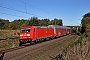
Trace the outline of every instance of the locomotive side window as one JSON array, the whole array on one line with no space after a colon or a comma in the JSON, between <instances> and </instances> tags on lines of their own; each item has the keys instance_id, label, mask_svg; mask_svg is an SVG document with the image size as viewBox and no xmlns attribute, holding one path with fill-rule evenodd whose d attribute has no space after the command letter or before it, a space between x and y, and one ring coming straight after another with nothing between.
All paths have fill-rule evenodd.
<instances>
[{"instance_id":1,"label":"locomotive side window","mask_svg":"<svg viewBox=\"0 0 90 60\"><path fill-rule=\"evenodd\" d=\"M25 28L20 30L23 32L30 32L31 29L29 28Z\"/></svg>"},{"instance_id":2,"label":"locomotive side window","mask_svg":"<svg viewBox=\"0 0 90 60\"><path fill-rule=\"evenodd\" d=\"M34 27L34 31L35 33L35 29Z\"/></svg>"}]
</instances>

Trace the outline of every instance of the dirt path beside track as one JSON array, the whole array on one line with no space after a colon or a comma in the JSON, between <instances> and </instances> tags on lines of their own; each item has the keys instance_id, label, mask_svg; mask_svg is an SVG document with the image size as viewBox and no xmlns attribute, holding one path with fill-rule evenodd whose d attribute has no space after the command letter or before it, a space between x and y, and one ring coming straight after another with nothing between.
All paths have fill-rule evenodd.
<instances>
[{"instance_id":1,"label":"dirt path beside track","mask_svg":"<svg viewBox=\"0 0 90 60\"><path fill-rule=\"evenodd\" d=\"M66 36L52 40L44 42L30 46L26 47L22 49L17 50L10 52L6 53L4 57L4 60L51 60L51 57L54 57L61 53L64 48L65 50L65 46L66 48L70 42L74 41L79 37L76 35L70 35Z\"/></svg>"}]
</instances>

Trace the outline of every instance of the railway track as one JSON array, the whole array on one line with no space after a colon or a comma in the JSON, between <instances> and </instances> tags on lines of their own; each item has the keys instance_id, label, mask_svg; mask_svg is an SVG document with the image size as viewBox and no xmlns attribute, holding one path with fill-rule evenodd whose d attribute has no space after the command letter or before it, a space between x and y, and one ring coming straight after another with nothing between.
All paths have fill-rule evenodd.
<instances>
[{"instance_id":1,"label":"railway track","mask_svg":"<svg viewBox=\"0 0 90 60\"><path fill-rule=\"evenodd\" d=\"M4 51L5 53L9 52L20 49L27 47L25 46L20 46L16 47L4 50L0 51L0 53L1 55ZM53 40L54 40L54 39L53 38Z\"/></svg>"},{"instance_id":2,"label":"railway track","mask_svg":"<svg viewBox=\"0 0 90 60\"><path fill-rule=\"evenodd\" d=\"M35 48L28 51L22 54L22 58L21 56L19 57L18 57L20 59L17 59L17 57L15 58L18 60L26 60L30 58L30 60L50 60L50 56L52 56L53 57L58 55L60 53L56 51L58 50L59 52L60 51L62 46L63 45L61 44L66 45L66 43L63 44L63 40L64 41L68 39L70 39L70 40L74 38L74 34L72 37L72 35L68 35L70 36L67 36L50 41L52 42L48 41L50 42L46 44L46 41L44 46L44 42L42 46L36 47ZM58 49L57 46L59 45L60 47L59 51ZM76 37L75 36L75 38L76 38Z\"/></svg>"},{"instance_id":3,"label":"railway track","mask_svg":"<svg viewBox=\"0 0 90 60\"><path fill-rule=\"evenodd\" d=\"M11 59L12 60L13 58L17 58L18 57L18 58L21 58L19 56L24 56L24 55L27 55L28 53L31 53L32 54L33 52L38 51L44 49L45 47L49 46L49 47L63 41L64 40L70 38L72 35L68 35L69 36L61 37L62 38L55 39L50 41L43 42L39 44L36 44L31 46L28 46L26 47L26 46L19 46L19 47L11 48L11 49L3 50L3 51L0 51L0 55L2 52L5 52L6 53L6 55L8 55L8 56L5 56L5 58L3 59L8 60ZM49 42L49 43L52 42L52 44L49 44L47 42ZM14 52L14 56L12 56L13 54L12 52ZM38 47L35 46L39 45ZM57 40L60 39L60 41ZM10 55L7 54L9 53ZM42 46L41 44L43 44ZM43 46L45 46L44 48ZM19 53L19 51L21 52ZM17 53L15 54L15 52ZM25 50L25 49L27 49ZM30 49L28 50L28 49ZM8 56L10 56L8 57ZM41 45L41 46L40 45ZM42 47L42 48L41 48ZM22 51L22 52L21 51ZM12 56L12 57L11 56ZM11 59L12 58L12 59Z\"/></svg>"},{"instance_id":4,"label":"railway track","mask_svg":"<svg viewBox=\"0 0 90 60\"><path fill-rule=\"evenodd\" d=\"M4 56L7 52L9 52L20 49L24 48L26 46L19 46L21 47L16 47L4 50L0 51L0 60L3 60Z\"/></svg>"},{"instance_id":5,"label":"railway track","mask_svg":"<svg viewBox=\"0 0 90 60\"><path fill-rule=\"evenodd\" d=\"M4 51L5 53L9 52L20 49L27 47L25 46L20 46L16 47L4 50L0 51L0 53L1 55ZM53 38L53 40L54 40L54 39Z\"/></svg>"},{"instance_id":6,"label":"railway track","mask_svg":"<svg viewBox=\"0 0 90 60\"><path fill-rule=\"evenodd\" d=\"M9 52L20 49L24 48L26 46L20 46L16 47L4 50L0 51L0 53L1 55L4 51L5 53Z\"/></svg>"}]
</instances>

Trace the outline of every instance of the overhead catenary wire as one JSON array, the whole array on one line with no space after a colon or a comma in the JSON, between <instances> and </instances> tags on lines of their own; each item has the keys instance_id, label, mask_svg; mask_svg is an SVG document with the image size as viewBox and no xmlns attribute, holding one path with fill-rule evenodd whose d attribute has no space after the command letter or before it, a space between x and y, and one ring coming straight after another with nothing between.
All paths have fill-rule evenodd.
<instances>
[{"instance_id":1,"label":"overhead catenary wire","mask_svg":"<svg viewBox=\"0 0 90 60\"><path fill-rule=\"evenodd\" d=\"M72 20L69 20L77 24L80 24Z\"/></svg>"},{"instance_id":2,"label":"overhead catenary wire","mask_svg":"<svg viewBox=\"0 0 90 60\"><path fill-rule=\"evenodd\" d=\"M21 0L17 0L19 1L32 7L44 12L49 14L51 14L39 8L27 3Z\"/></svg>"},{"instance_id":3,"label":"overhead catenary wire","mask_svg":"<svg viewBox=\"0 0 90 60\"><path fill-rule=\"evenodd\" d=\"M34 6L23 1L21 0L17 0L25 4L26 6L26 4L34 8L46 13L50 15L57 16L55 15L54 15L48 12L44 11L44 10ZM80 24L72 20L69 20L75 23ZM56 17L61 18L59 16Z\"/></svg>"},{"instance_id":4,"label":"overhead catenary wire","mask_svg":"<svg viewBox=\"0 0 90 60\"><path fill-rule=\"evenodd\" d=\"M57 15L55 15L50 13L44 10L34 6L25 2L21 0L17 0L27 5L39 10L50 15L55 16ZM61 17L56 16L59 18Z\"/></svg>"},{"instance_id":5,"label":"overhead catenary wire","mask_svg":"<svg viewBox=\"0 0 90 60\"><path fill-rule=\"evenodd\" d=\"M78 25L79 27L80 23L78 23L72 20L68 20L70 21L74 23L71 23L66 23L68 24L67 27L69 25L73 26L75 24L72 24L75 23L77 27ZM63 25L67 26L65 24Z\"/></svg>"},{"instance_id":6,"label":"overhead catenary wire","mask_svg":"<svg viewBox=\"0 0 90 60\"><path fill-rule=\"evenodd\" d=\"M0 3L0 7L11 10L23 13L28 14L33 16L42 17L40 18L45 18L45 17L37 15L27 12L27 10L25 11L18 10L13 8L8 7L1 4ZM26 8L26 7L25 6L25 8Z\"/></svg>"},{"instance_id":7,"label":"overhead catenary wire","mask_svg":"<svg viewBox=\"0 0 90 60\"><path fill-rule=\"evenodd\" d=\"M1 4L0 4L0 7L5 8L5 9L9 9L9 10L17 11L17 12L25 13L25 14L33 15L33 16L38 16L39 17L45 18L46 17L38 16L38 15L32 14L27 12L27 10L26 11L21 11L13 8L7 7ZM27 18L28 17L18 16L18 15L9 14L4 12L0 12L0 14L5 14L5 15L16 16L16 17ZM69 20L71 21L74 22L73 20ZM27 7L25 6L25 8ZM77 24L79 24L78 22ZM75 23L76 23L76 22Z\"/></svg>"},{"instance_id":8,"label":"overhead catenary wire","mask_svg":"<svg viewBox=\"0 0 90 60\"><path fill-rule=\"evenodd\" d=\"M26 17L21 16L10 14L2 12L0 12L0 14L3 14L13 16L24 18L28 18Z\"/></svg>"},{"instance_id":9,"label":"overhead catenary wire","mask_svg":"<svg viewBox=\"0 0 90 60\"><path fill-rule=\"evenodd\" d=\"M47 18L42 16L41 16L30 13L27 11L27 5L28 5L39 10L44 12L50 15L53 15L54 17L54 15L41 9L32 5L25 2L21 0L18 0L25 4L25 11L23 11L16 9L8 7L4 5L0 4L0 7L11 10L16 11L22 13L28 14L34 16L43 18ZM21 17L23 16L19 16L11 14L4 13L0 12L2 14L4 14L14 16ZM77 23L75 21L71 20L71 21ZM59 16L59 18L60 18L60 17Z\"/></svg>"}]
</instances>

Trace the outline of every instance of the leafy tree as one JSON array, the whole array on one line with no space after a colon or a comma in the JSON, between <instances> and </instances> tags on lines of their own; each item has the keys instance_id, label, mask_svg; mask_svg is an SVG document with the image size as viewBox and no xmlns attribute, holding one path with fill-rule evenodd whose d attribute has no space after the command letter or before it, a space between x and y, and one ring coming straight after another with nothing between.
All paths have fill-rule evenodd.
<instances>
[{"instance_id":1,"label":"leafy tree","mask_svg":"<svg viewBox=\"0 0 90 60\"><path fill-rule=\"evenodd\" d=\"M8 26L10 22L8 21L10 20L3 20L4 24L4 29L8 29Z\"/></svg>"},{"instance_id":2,"label":"leafy tree","mask_svg":"<svg viewBox=\"0 0 90 60\"><path fill-rule=\"evenodd\" d=\"M81 22L82 26L82 33L87 32L89 32L90 30L90 12L88 13L86 13L83 17Z\"/></svg>"},{"instance_id":3,"label":"leafy tree","mask_svg":"<svg viewBox=\"0 0 90 60\"><path fill-rule=\"evenodd\" d=\"M29 21L29 24L27 24L31 26L34 25L38 26L39 24L38 18L36 17L31 17Z\"/></svg>"},{"instance_id":4,"label":"leafy tree","mask_svg":"<svg viewBox=\"0 0 90 60\"><path fill-rule=\"evenodd\" d=\"M54 22L57 26L58 25L62 26L63 24L62 23L62 19L56 19L55 17Z\"/></svg>"},{"instance_id":5,"label":"leafy tree","mask_svg":"<svg viewBox=\"0 0 90 60\"><path fill-rule=\"evenodd\" d=\"M4 23L0 21L0 29L4 29Z\"/></svg>"},{"instance_id":6,"label":"leafy tree","mask_svg":"<svg viewBox=\"0 0 90 60\"><path fill-rule=\"evenodd\" d=\"M62 23L62 19L58 19L56 18L53 20L51 20L50 25L58 25L62 26L63 24Z\"/></svg>"},{"instance_id":7,"label":"leafy tree","mask_svg":"<svg viewBox=\"0 0 90 60\"><path fill-rule=\"evenodd\" d=\"M38 17L32 17L29 19L15 19L14 21L10 22L8 21L10 20L0 19L0 29L7 29L14 30L19 29L23 26L28 26L26 25L30 26L34 25L38 26L42 26L55 25L55 24L59 25L63 25L62 22L62 20L60 19L55 18L54 20L44 19L38 19Z\"/></svg>"},{"instance_id":8,"label":"leafy tree","mask_svg":"<svg viewBox=\"0 0 90 60\"><path fill-rule=\"evenodd\" d=\"M41 19L43 20L39 20L39 25L42 26L48 26L49 24L47 23L51 20L47 19Z\"/></svg>"},{"instance_id":9,"label":"leafy tree","mask_svg":"<svg viewBox=\"0 0 90 60\"><path fill-rule=\"evenodd\" d=\"M90 17L90 12L88 13L86 13L83 17L83 18Z\"/></svg>"},{"instance_id":10,"label":"leafy tree","mask_svg":"<svg viewBox=\"0 0 90 60\"><path fill-rule=\"evenodd\" d=\"M0 29L10 29L9 26L10 22L8 21L10 20L0 19Z\"/></svg>"}]
</instances>

